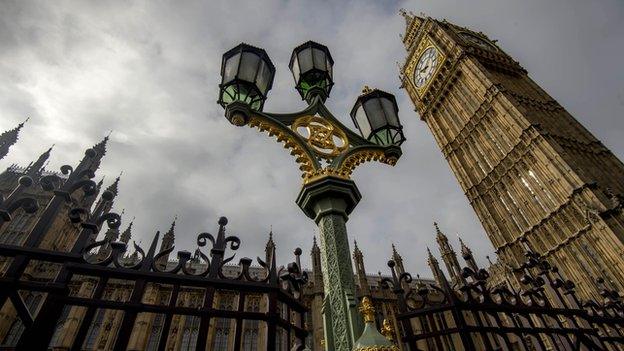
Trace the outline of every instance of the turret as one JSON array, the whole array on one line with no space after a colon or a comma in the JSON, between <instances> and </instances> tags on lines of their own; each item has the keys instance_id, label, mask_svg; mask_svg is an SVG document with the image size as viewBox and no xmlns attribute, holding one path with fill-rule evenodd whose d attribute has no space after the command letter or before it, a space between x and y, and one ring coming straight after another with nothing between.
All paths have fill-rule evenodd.
<instances>
[{"instance_id":1,"label":"turret","mask_svg":"<svg viewBox=\"0 0 624 351\"><path fill-rule=\"evenodd\" d=\"M398 275L405 273L404 265L403 264L403 260L400 254L398 253L394 244L392 244L392 252L393 250L392 256L392 260L395 262L396 266L395 265L396 269Z\"/></svg>"},{"instance_id":2,"label":"turret","mask_svg":"<svg viewBox=\"0 0 624 351\"><path fill-rule=\"evenodd\" d=\"M370 288L366 276L366 272L364 264L364 259L363 255L361 251L357 245L357 241L354 241L354 245L353 258L355 266L355 271L359 287L360 287L360 292L362 296L370 296Z\"/></svg>"},{"instance_id":3,"label":"turret","mask_svg":"<svg viewBox=\"0 0 624 351\"><path fill-rule=\"evenodd\" d=\"M37 160L31 163L26 169L25 174L31 177L35 182L39 178L42 172L47 160L48 160L51 152L54 145L51 146L51 147L39 156Z\"/></svg>"},{"instance_id":4,"label":"turret","mask_svg":"<svg viewBox=\"0 0 624 351\"><path fill-rule=\"evenodd\" d=\"M112 207L114 202L114 198L118 195L118 190L120 178L121 174L117 177L114 182L109 185L105 190L105 191L109 191L114 195L113 200L107 201L106 206L106 211L110 210ZM101 204L103 200L101 196L97 201L96 207Z\"/></svg>"},{"instance_id":5,"label":"turret","mask_svg":"<svg viewBox=\"0 0 624 351\"><path fill-rule=\"evenodd\" d=\"M474 272L478 271L478 267L475 260L471 250L463 241L460 236L459 239L461 247L461 252L462 256L466 263L468 267L472 269Z\"/></svg>"},{"instance_id":6,"label":"turret","mask_svg":"<svg viewBox=\"0 0 624 351\"><path fill-rule=\"evenodd\" d=\"M272 225L269 233L269 237L265 246L265 262L269 264L272 262L272 259L275 252L276 247L273 238Z\"/></svg>"},{"instance_id":7,"label":"turret","mask_svg":"<svg viewBox=\"0 0 624 351\"><path fill-rule=\"evenodd\" d=\"M317 291L322 291L323 285L323 279L321 265L321 258L320 249L317 244L316 235L313 238L313 244L311 252L311 258L313 278L314 286Z\"/></svg>"},{"instance_id":8,"label":"turret","mask_svg":"<svg viewBox=\"0 0 624 351\"><path fill-rule=\"evenodd\" d=\"M427 264L428 264L430 268L437 285L442 286L443 284L443 273L440 268L438 260L434 257L429 248L430 247L427 247L427 251L428 255Z\"/></svg>"},{"instance_id":9,"label":"turret","mask_svg":"<svg viewBox=\"0 0 624 351\"><path fill-rule=\"evenodd\" d=\"M24 124L29 119L27 119L16 127L1 134L0 135L0 159L4 158L8 153L11 146L15 144L18 138L20 131Z\"/></svg>"},{"instance_id":10,"label":"turret","mask_svg":"<svg viewBox=\"0 0 624 351\"><path fill-rule=\"evenodd\" d=\"M403 15L405 22L405 34L399 35L406 49L409 50L415 42L416 35L421 25L425 20L424 16L416 16L414 13L406 11L405 9L401 9L399 12L402 17Z\"/></svg>"},{"instance_id":11,"label":"turret","mask_svg":"<svg viewBox=\"0 0 624 351\"><path fill-rule=\"evenodd\" d=\"M449 243L448 239L444 233L442 233L438 226L438 224L434 222L434 224L436 231L436 240L438 244L441 256L450 275L452 283L458 285L465 281L461 274L461 268L456 254L452 247Z\"/></svg>"},{"instance_id":12,"label":"turret","mask_svg":"<svg viewBox=\"0 0 624 351\"><path fill-rule=\"evenodd\" d=\"M88 167L94 172L98 169L102 159L106 153L106 148L108 140L109 140L110 134L98 143L93 146L92 149L96 152L96 156L93 158L91 163Z\"/></svg>"},{"instance_id":13,"label":"turret","mask_svg":"<svg viewBox=\"0 0 624 351\"><path fill-rule=\"evenodd\" d=\"M120 240L121 241L127 244L129 243L130 239L131 239L133 222L135 218L133 218L126 229L121 233Z\"/></svg>"},{"instance_id":14,"label":"turret","mask_svg":"<svg viewBox=\"0 0 624 351\"><path fill-rule=\"evenodd\" d=\"M177 219L177 216L175 216L168 231L164 234L161 243L160 252L168 249L174 247L175 233L175 227ZM158 263L163 267L165 267L168 261L169 255L165 255L160 258Z\"/></svg>"}]
</instances>

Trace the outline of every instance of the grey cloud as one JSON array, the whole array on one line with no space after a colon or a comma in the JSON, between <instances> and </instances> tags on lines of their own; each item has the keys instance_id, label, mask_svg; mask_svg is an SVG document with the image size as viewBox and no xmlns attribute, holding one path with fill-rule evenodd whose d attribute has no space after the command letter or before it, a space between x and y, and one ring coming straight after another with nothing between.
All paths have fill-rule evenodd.
<instances>
[{"instance_id":1,"label":"grey cloud","mask_svg":"<svg viewBox=\"0 0 624 351\"><path fill-rule=\"evenodd\" d=\"M230 220L229 231L239 235L243 241L238 257L262 255L269 228L273 225L280 263L289 260L296 245L309 252L315 226L293 203L300 186L299 173L290 156L278 145L253 129L232 127L223 117L223 110L216 104L221 54L241 41L266 48L277 67L277 77L265 109L273 111L293 111L305 107L294 90L287 64L293 47L309 39L328 44L335 60L336 86L327 105L349 126L348 112L364 83L396 93L408 139L404 146L404 156L396 167L366 164L353 174L364 197L348 223L351 240L357 238L369 272L384 271L392 241L405 257L408 270L428 276L424 256L425 245L435 247L432 222L436 219L451 238L460 233L483 261L492 248L424 123L420 121L404 91L400 91L395 62L403 60L405 53L398 36L403 30L403 19L397 14L400 6L485 31L523 64L535 79L621 157L624 152L622 71L619 64L624 50L623 7L619 1L463 1L422 0L394 2L357 1L311 2L258 1L160 2L50 2L4 1L0 13L0 129L5 130L31 115L18 144L0 166L28 162L53 143L57 144L50 161L53 167L78 161L84 149L101 139L111 128L114 132L100 172L109 182L123 170L116 210L126 209L126 217L136 216L134 237L146 245L156 230L167 230L174 215L179 214L176 242L178 248L193 249L196 233L215 230L217 217L225 214Z\"/></svg>"}]
</instances>

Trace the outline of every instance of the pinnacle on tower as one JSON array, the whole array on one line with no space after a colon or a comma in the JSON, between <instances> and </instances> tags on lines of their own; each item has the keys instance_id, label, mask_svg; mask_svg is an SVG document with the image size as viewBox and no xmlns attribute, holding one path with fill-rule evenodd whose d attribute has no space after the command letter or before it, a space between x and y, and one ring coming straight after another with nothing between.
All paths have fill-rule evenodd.
<instances>
[{"instance_id":1,"label":"pinnacle on tower","mask_svg":"<svg viewBox=\"0 0 624 351\"><path fill-rule=\"evenodd\" d=\"M266 261L265 262L269 263L272 261L276 246L273 240L272 224L269 231L269 235L265 248L265 257Z\"/></svg>"},{"instance_id":2,"label":"pinnacle on tower","mask_svg":"<svg viewBox=\"0 0 624 351\"><path fill-rule=\"evenodd\" d=\"M460 284L463 280L462 273L462 269L460 265L456 254L454 250L450 244L447 237L439 228L438 224L434 221L434 226L436 230L436 240L439 246L439 250L442 258L444 262L446 268L449 273L452 280L454 284Z\"/></svg>"},{"instance_id":3,"label":"pinnacle on tower","mask_svg":"<svg viewBox=\"0 0 624 351\"><path fill-rule=\"evenodd\" d=\"M462 238L458 236L459 242L460 242L461 250L462 257L465 259L469 256L472 257L472 252L470 248L463 242Z\"/></svg>"},{"instance_id":4,"label":"pinnacle on tower","mask_svg":"<svg viewBox=\"0 0 624 351\"><path fill-rule=\"evenodd\" d=\"M314 253L316 251L320 251L320 249L318 245L317 246L317 241L316 236L313 236L313 240L312 253Z\"/></svg>"},{"instance_id":5,"label":"pinnacle on tower","mask_svg":"<svg viewBox=\"0 0 624 351\"><path fill-rule=\"evenodd\" d=\"M354 240L354 254L353 252L354 257L357 255L361 256L363 255L357 244L357 242L358 241Z\"/></svg>"},{"instance_id":6,"label":"pinnacle on tower","mask_svg":"<svg viewBox=\"0 0 624 351\"><path fill-rule=\"evenodd\" d=\"M11 146L15 144L18 138L20 130L23 126L29 119L28 117L24 122L21 123L16 127L1 134L0 135L0 159L7 155Z\"/></svg>"},{"instance_id":7,"label":"pinnacle on tower","mask_svg":"<svg viewBox=\"0 0 624 351\"><path fill-rule=\"evenodd\" d=\"M170 240L172 244L175 237L175 230L176 222L178 218L177 215L175 215L173 220L169 229L163 236L163 243Z\"/></svg>"},{"instance_id":8,"label":"pinnacle on tower","mask_svg":"<svg viewBox=\"0 0 624 351\"><path fill-rule=\"evenodd\" d=\"M274 243L273 239L272 224L270 229L269 236L269 237L266 244L266 250L269 250L269 248L273 248L275 247L275 243Z\"/></svg>"},{"instance_id":9,"label":"pinnacle on tower","mask_svg":"<svg viewBox=\"0 0 624 351\"><path fill-rule=\"evenodd\" d=\"M438 240L442 239L446 240L447 239L446 236L440 229L437 222L435 222L433 223L436 230L436 237Z\"/></svg>"},{"instance_id":10,"label":"pinnacle on tower","mask_svg":"<svg viewBox=\"0 0 624 351\"><path fill-rule=\"evenodd\" d=\"M427 260L430 265L432 264L436 264L437 266L438 262L437 259L435 257L432 253L429 247L427 247L428 258Z\"/></svg>"},{"instance_id":11,"label":"pinnacle on tower","mask_svg":"<svg viewBox=\"0 0 624 351\"><path fill-rule=\"evenodd\" d=\"M161 243L160 252L171 248L174 246L175 234L175 227L177 219L177 214L173 220L171 224L170 228L163 236ZM166 255L159 258L158 264L162 267L166 267L167 263L169 259L169 255Z\"/></svg>"},{"instance_id":12,"label":"pinnacle on tower","mask_svg":"<svg viewBox=\"0 0 624 351\"><path fill-rule=\"evenodd\" d=\"M29 165L26 170L25 173L32 178L38 178L46 163L54 146L53 144L51 147L39 156L37 160Z\"/></svg>"},{"instance_id":13,"label":"pinnacle on tower","mask_svg":"<svg viewBox=\"0 0 624 351\"><path fill-rule=\"evenodd\" d=\"M95 151L96 155L92 158L92 161L89 166L90 169L95 172L99 167L101 161L103 157L106 153L106 146L109 139L110 134L109 134L102 140L98 143L94 145L91 149Z\"/></svg>"},{"instance_id":14,"label":"pinnacle on tower","mask_svg":"<svg viewBox=\"0 0 624 351\"><path fill-rule=\"evenodd\" d=\"M402 257L398 252L396 248L394 243L392 243L392 258L397 264L398 265L402 265Z\"/></svg>"},{"instance_id":15,"label":"pinnacle on tower","mask_svg":"<svg viewBox=\"0 0 624 351\"><path fill-rule=\"evenodd\" d=\"M128 226L122 233L120 237L120 240L125 243L128 244L130 239L131 239L131 234L133 223L133 222L135 218L133 217L132 221L130 222Z\"/></svg>"},{"instance_id":16,"label":"pinnacle on tower","mask_svg":"<svg viewBox=\"0 0 624 351\"><path fill-rule=\"evenodd\" d=\"M107 187L106 191L108 191L112 192L115 196L118 195L118 186L120 178L123 173L124 172L121 172L114 182L110 185Z\"/></svg>"},{"instance_id":17,"label":"pinnacle on tower","mask_svg":"<svg viewBox=\"0 0 624 351\"><path fill-rule=\"evenodd\" d=\"M110 134L106 135L101 141L94 145L92 148L93 149L97 152L99 157L101 157L105 155L106 151L106 146L109 139Z\"/></svg>"}]
</instances>

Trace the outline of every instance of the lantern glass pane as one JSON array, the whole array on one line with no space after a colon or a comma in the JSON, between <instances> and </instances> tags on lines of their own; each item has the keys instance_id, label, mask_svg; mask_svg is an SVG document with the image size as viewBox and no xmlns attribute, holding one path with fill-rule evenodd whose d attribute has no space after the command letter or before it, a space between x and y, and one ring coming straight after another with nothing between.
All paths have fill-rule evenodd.
<instances>
[{"instance_id":1,"label":"lantern glass pane","mask_svg":"<svg viewBox=\"0 0 624 351\"><path fill-rule=\"evenodd\" d=\"M260 59L256 54L249 52L243 52L242 54L240 67L239 70L238 78L244 80L248 82L255 82L256 78L256 74L258 70L258 66Z\"/></svg>"},{"instance_id":2,"label":"lantern glass pane","mask_svg":"<svg viewBox=\"0 0 624 351\"><path fill-rule=\"evenodd\" d=\"M272 73L270 68L267 64L267 63L263 61L260 66L260 67L257 80L257 85L263 95L266 95L267 91L267 88L272 78Z\"/></svg>"},{"instance_id":3,"label":"lantern glass pane","mask_svg":"<svg viewBox=\"0 0 624 351\"><path fill-rule=\"evenodd\" d=\"M377 129L386 125L385 117L384 116L382 107L379 98L373 98L364 102L364 107L370 123L371 129L373 130Z\"/></svg>"},{"instance_id":4,"label":"lantern glass pane","mask_svg":"<svg viewBox=\"0 0 624 351\"><path fill-rule=\"evenodd\" d=\"M326 64L327 70L329 74L329 76L333 81L333 68L328 56L326 58Z\"/></svg>"},{"instance_id":5,"label":"lantern glass pane","mask_svg":"<svg viewBox=\"0 0 624 351\"><path fill-rule=\"evenodd\" d=\"M381 101L385 115L387 123L392 126L399 127L399 123L397 115L395 109L394 105L391 100L390 100L386 98L380 98Z\"/></svg>"},{"instance_id":6,"label":"lantern glass pane","mask_svg":"<svg viewBox=\"0 0 624 351\"><path fill-rule=\"evenodd\" d=\"M325 71L327 70L326 65L325 53L321 50L317 48L312 48L313 57L314 63L314 67L320 70Z\"/></svg>"},{"instance_id":7,"label":"lantern glass pane","mask_svg":"<svg viewBox=\"0 0 624 351\"><path fill-rule=\"evenodd\" d=\"M299 81L300 75L300 70L298 60L298 56L296 55L293 61L292 72L296 83L300 82Z\"/></svg>"},{"instance_id":8,"label":"lantern glass pane","mask_svg":"<svg viewBox=\"0 0 624 351\"><path fill-rule=\"evenodd\" d=\"M306 48L299 52L298 55L299 64L300 72L304 73L312 69L313 67L312 55L312 51L310 48Z\"/></svg>"},{"instance_id":9,"label":"lantern glass pane","mask_svg":"<svg viewBox=\"0 0 624 351\"><path fill-rule=\"evenodd\" d=\"M357 109L355 117L360 131L363 137L367 139L370 134L371 130L369 122L367 117L366 112L362 105L359 105L361 106Z\"/></svg>"},{"instance_id":10,"label":"lantern glass pane","mask_svg":"<svg viewBox=\"0 0 624 351\"><path fill-rule=\"evenodd\" d=\"M240 53L238 53L226 60L224 72L222 83L227 83L233 80L236 76L240 59Z\"/></svg>"},{"instance_id":11,"label":"lantern glass pane","mask_svg":"<svg viewBox=\"0 0 624 351\"><path fill-rule=\"evenodd\" d=\"M393 136L391 130L387 129L383 129L374 134L376 135L375 136L374 141L380 145L389 145L394 143L393 140Z\"/></svg>"}]
</instances>

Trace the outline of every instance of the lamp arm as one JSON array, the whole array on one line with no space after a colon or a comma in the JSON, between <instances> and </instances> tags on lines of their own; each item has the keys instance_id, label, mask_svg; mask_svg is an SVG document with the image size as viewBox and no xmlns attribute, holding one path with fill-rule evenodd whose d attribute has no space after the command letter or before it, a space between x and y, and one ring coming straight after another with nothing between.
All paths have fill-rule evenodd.
<instances>
[{"instance_id":1,"label":"lamp arm","mask_svg":"<svg viewBox=\"0 0 624 351\"><path fill-rule=\"evenodd\" d=\"M349 177L357 166L362 163L370 161L376 161L393 166L396 164L402 153L400 147L394 146L382 146L373 144L369 142L367 144L350 148L344 152L332 161L331 166L344 176Z\"/></svg>"},{"instance_id":2,"label":"lamp arm","mask_svg":"<svg viewBox=\"0 0 624 351\"><path fill-rule=\"evenodd\" d=\"M255 128L262 132L266 132L270 136L274 136L278 142L283 143L284 148L290 150L290 154L294 156L297 164L302 172L302 178L310 177L316 171L320 170L322 167L317 158L314 152L307 144L305 140L279 119L272 115L256 112L250 115L247 125L250 127Z\"/></svg>"}]
</instances>

